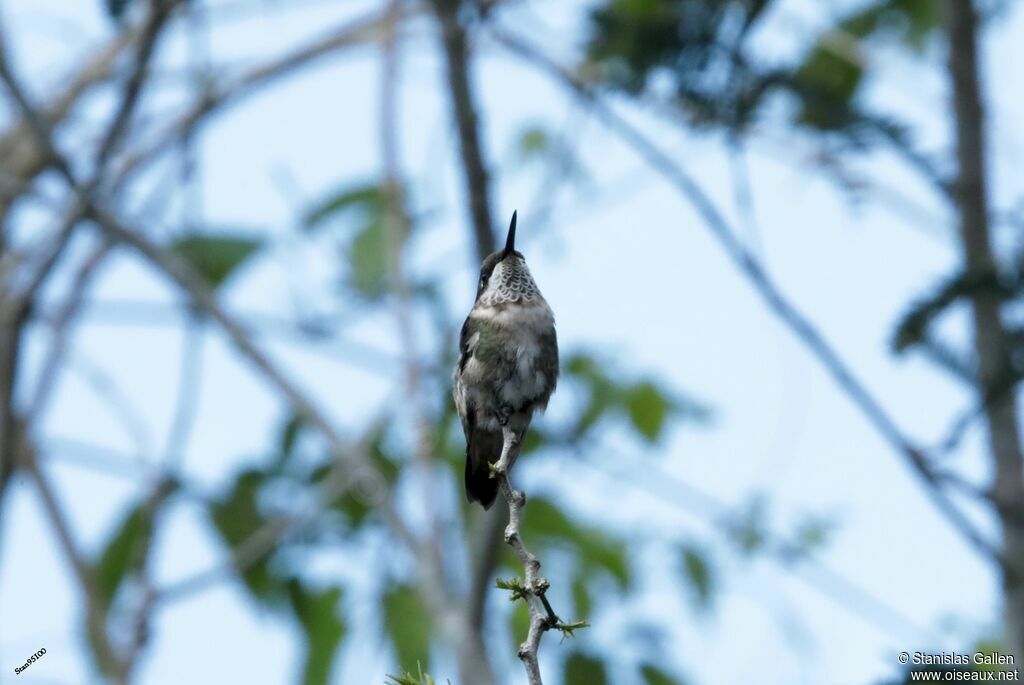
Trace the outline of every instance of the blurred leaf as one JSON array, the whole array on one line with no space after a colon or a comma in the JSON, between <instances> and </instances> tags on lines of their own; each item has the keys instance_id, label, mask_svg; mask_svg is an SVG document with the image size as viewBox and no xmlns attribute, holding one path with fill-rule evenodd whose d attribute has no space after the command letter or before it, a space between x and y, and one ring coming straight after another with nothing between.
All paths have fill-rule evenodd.
<instances>
[{"instance_id":1,"label":"blurred leaf","mask_svg":"<svg viewBox=\"0 0 1024 685\"><path fill-rule=\"evenodd\" d=\"M551 146L551 140L547 130L539 126L531 126L520 133L518 144L519 156L521 160L527 160L537 156L541 156L548 152Z\"/></svg>"},{"instance_id":2,"label":"blurred leaf","mask_svg":"<svg viewBox=\"0 0 1024 685\"><path fill-rule=\"evenodd\" d=\"M745 506L737 513L729 517L725 524L728 536L741 553L747 556L751 556L763 548L768 539L768 522L767 502L763 496L759 495L751 498Z\"/></svg>"},{"instance_id":3,"label":"blurred leaf","mask_svg":"<svg viewBox=\"0 0 1024 685\"><path fill-rule=\"evenodd\" d=\"M137 568L143 560L143 553L152 533L152 517L148 503L143 502L132 507L121 522L101 553L97 562L95 571L97 588L108 604L112 602L122 582L129 572Z\"/></svg>"},{"instance_id":4,"label":"blurred leaf","mask_svg":"<svg viewBox=\"0 0 1024 685\"><path fill-rule=\"evenodd\" d=\"M586 388L588 395L588 400L573 429L573 434L577 440L582 437L601 420L606 413L617 406L621 397L620 391L602 370L596 359L583 353L575 353L568 358L565 365L565 373L580 380Z\"/></svg>"},{"instance_id":5,"label":"blurred leaf","mask_svg":"<svg viewBox=\"0 0 1024 685\"><path fill-rule=\"evenodd\" d=\"M682 685L683 682L671 676L664 671L651 664L646 664L641 667L641 674L646 685Z\"/></svg>"},{"instance_id":6,"label":"blurred leaf","mask_svg":"<svg viewBox=\"0 0 1024 685\"><path fill-rule=\"evenodd\" d=\"M133 0L105 0L106 9L109 16L116 20L121 18Z\"/></svg>"},{"instance_id":7,"label":"blurred leaf","mask_svg":"<svg viewBox=\"0 0 1024 685\"><path fill-rule=\"evenodd\" d=\"M822 550L829 541L836 527L835 521L830 518L818 516L807 516L798 523L789 554L793 561L803 560Z\"/></svg>"},{"instance_id":8,"label":"blurred leaf","mask_svg":"<svg viewBox=\"0 0 1024 685\"><path fill-rule=\"evenodd\" d=\"M304 223L307 230L318 229L332 219L343 214L350 217L355 230L348 247L348 266L346 284L360 295L371 300L381 297L388 291L391 266L394 254L402 249L412 225L405 203L405 190L400 187L395 189L393 201L398 215L392 219L390 198L393 194L380 184L366 184L353 187L347 187L329 196L308 211Z\"/></svg>"},{"instance_id":9,"label":"blurred leaf","mask_svg":"<svg viewBox=\"0 0 1024 685\"><path fill-rule=\"evenodd\" d=\"M293 454L300 434L305 425L304 419L296 414L291 414L281 428L279 436L279 450L276 462L276 467L279 468L289 461Z\"/></svg>"},{"instance_id":10,"label":"blurred leaf","mask_svg":"<svg viewBox=\"0 0 1024 685\"><path fill-rule=\"evenodd\" d=\"M592 9L587 53L592 69L600 80L636 96L652 95L677 108L695 126L719 125L734 131L741 131L753 121L768 93L778 83L779 75L760 66L765 62L748 54L747 38L768 4L768 0L605 0Z\"/></svg>"},{"instance_id":11,"label":"blurred leaf","mask_svg":"<svg viewBox=\"0 0 1024 685\"><path fill-rule=\"evenodd\" d=\"M655 442L660 435L664 426L666 418L672 406L667 398L652 382L642 382L627 391L625 400L631 422L640 434L649 442Z\"/></svg>"},{"instance_id":12,"label":"blurred leaf","mask_svg":"<svg viewBox=\"0 0 1024 685\"><path fill-rule=\"evenodd\" d=\"M530 624L529 610L525 602L516 602L509 613L510 635L512 640L511 653L515 654L521 644L527 637Z\"/></svg>"},{"instance_id":13,"label":"blurred leaf","mask_svg":"<svg viewBox=\"0 0 1024 685\"><path fill-rule=\"evenodd\" d=\"M211 503L209 512L216 529L232 552L267 522L258 504L258 493L266 478L266 473L251 468L238 474L230 491L222 498ZM267 564L269 553L249 564L241 573L241 578L255 600L266 603L275 601L284 590L283 581L271 575Z\"/></svg>"},{"instance_id":14,"label":"blurred leaf","mask_svg":"<svg viewBox=\"0 0 1024 685\"><path fill-rule=\"evenodd\" d=\"M639 435L649 442L654 442L660 437L669 418L675 414L699 422L707 421L710 413L706 407L691 399L673 397L665 388L647 379L636 382L612 378L597 359L585 353L578 352L569 356L564 365L565 374L578 381L586 396L584 407L571 430L573 438L578 441L612 413L626 416Z\"/></svg>"},{"instance_id":15,"label":"blurred leaf","mask_svg":"<svg viewBox=\"0 0 1024 685\"><path fill-rule=\"evenodd\" d=\"M521 451L523 453L529 453L540 449L551 442L549 434L542 428L538 426L531 426L523 441Z\"/></svg>"},{"instance_id":16,"label":"blurred leaf","mask_svg":"<svg viewBox=\"0 0 1024 685\"><path fill-rule=\"evenodd\" d=\"M797 121L821 130L837 130L847 127L850 123L854 97L863 79L863 69L844 54L838 54L828 42L824 41L815 47L793 75L797 91L801 98L801 106L797 115Z\"/></svg>"},{"instance_id":17,"label":"blurred leaf","mask_svg":"<svg viewBox=\"0 0 1024 685\"><path fill-rule=\"evenodd\" d=\"M565 685L607 685L608 681L604 663L597 659L575 651L566 659L564 681Z\"/></svg>"},{"instance_id":18,"label":"blurred leaf","mask_svg":"<svg viewBox=\"0 0 1024 685\"><path fill-rule=\"evenodd\" d=\"M293 612L301 624L305 637L306 647L305 662L302 681L304 685L327 685L339 645L345 632L345 626L338 613L342 590L336 587L317 591L309 590L299 581L293 578L288 584L288 592Z\"/></svg>"},{"instance_id":19,"label":"blurred leaf","mask_svg":"<svg viewBox=\"0 0 1024 685\"><path fill-rule=\"evenodd\" d=\"M545 546L560 546L575 553L583 571L589 576L599 571L609 573L621 589L627 589L630 583L630 576L625 543L601 529L574 524L551 500L538 496L530 499L525 511L522 527L524 538Z\"/></svg>"},{"instance_id":20,"label":"blurred leaf","mask_svg":"<svg viewBox=\"0 0 1024 685\"><path fill-rule=\"evenodd\" d=\"M230 275L262 246L262 241L254 238L238 236L207 234L187 234L176 239L169 245L169 249L178 257L188 263L207 283L210 287L215 289L224 283Z\"/></svg>"},{"instance_id":21,"label":"blurred leaf","mask_svg":"<svg viewBox=\"0 0 1024 685\"><path fill-rule=\"evenodd\" d=\"M383 597L385 626L390 636L400 668L416 663L429 667L431 635L433 629L431 617L426 611L416 590L408 585L396 585L389 589Z\"/></svg>"},{"instance_id":22,"label":"blurred leaf","mask_svg":"<svg viewBox=\"0 0 1024 685\"><path fill-rule=\"evenodd\" d=\"M932 0L880 0L862 8L839 23L839 30L849 36L862 39L877 35L891 35L912 49L919 52L925 47L927 38L937 29L941 27L940 5Z\"/></svg>"},{"instance_id":23,"label":"blurred leaf","mask_svg":"<svg viewBox=\"0 0 1024 685\"><path fill-rule=\"evenodd\" d=\"M352 187L346 187L330 195L309 209L304 218L304 225L307 230L319 228L329 219L346 210L354 210L362 214L363 218L377 216L383 211L384 203L384 195L380 186L374 183Z\"/></svg>"},{"instance_id":24,"label":"blurred leaf","mask_svg":"<svg viewBox=\"0 0 1024 685\"><path fill-rule=\"evenodd\" d=\"M708 608L713 597L714 581L712 568L705 552L693 546L685 546L682 552L683 569L690 588L694 605L697 609L704 610Z\"/></svg>"},{"instance_id":25,"label":"blurred leaf","mask_svg":"<svg viewBox=\"0 0 1024 685\"><path fill-rule=\"evenodd\" d=\"M573 580L571 584L571 590L575 612L579 616L589 616L591 612L591 608L592 604L589 591L584 578L578 575Z\"/></svg>"},{"instance_id":26,"label":"blurred leaf","mask_svg":"<svg viewBox=\"0 0 1024 685\"><path fill-rule=\"evenodd\" d=\"M925 341L930 325L956 302L982 294L994 295L1000 298L1010 298L1019 291L1020 285L994 271L988 271L979 273L957 273L941 282L928 294L916 301L900 320L893 338L892 346L894 351L902 352Z\"/></svg>"},{"instance_id":27,"label":"blurred leaf","mask_svg":"<svg viewBox=\"0 0 1024 685\"><path fill-rule=\"evenodd\" d=\"M389 253L393 249L382 217L376 217L374 221L368 222L356 235L351 243L349 266L350 270L348 282L351 287L361 294L371 299L377 298L387 293L387 275L389 267Z\"/></svg>"}]
</instances>

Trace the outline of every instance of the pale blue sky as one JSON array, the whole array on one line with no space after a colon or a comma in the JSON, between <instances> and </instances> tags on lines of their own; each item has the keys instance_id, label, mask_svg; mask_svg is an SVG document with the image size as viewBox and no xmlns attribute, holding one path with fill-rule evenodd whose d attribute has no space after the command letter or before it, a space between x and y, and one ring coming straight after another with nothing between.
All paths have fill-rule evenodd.
<instances>
[{"instance_id":1,"label":"pale blue sky","mask_svg":"<svg viewBox=\"0 0 1024 685\"><path fill-rule=\"evenodd\" d=\"M643 560L656 577L630 615L661 618L674 626L669 645L681 671L698 683L867 685L896 672L899 650L961 648L990 629L999 604L993 570L972 555L926 500L912 475L732 267L685 201L594 121L580 117L579 153L593 185L580 195L566 185L550 226L535 234L536 173L507 171L494 185L496 224L518 207L524 250L537 280L556 313L561 347L596 349L632 372L651 372L715 408L715 423L706 429L683 425L651 456L617 435L608 454L589 455L600 469L567 460L524 461L516 471L527 490L569 496L579 516L642 537L711 535L703 517L688 514L609 474L645 463L734 505L764 491L781 526L807 511L834 515L840 526L822 561L910 619L919 629L890 618L868 621L829 601L800 579L814 573L765 562L730 567L716 611L699 619L671 595L655 548ZM888 335L908 303L957 264L949 216L906 170L882 155L863 164L878 190L855 208L808 161L812 148L798 136L767 130L751 144L750 161L762 258L785 292L814 320L903 428L926 444L937 442L969 396L919 357L896 360L888 353ZM368 47L327 62L245 101L203 132L201 210L211 224L258 228L282 237L272 255L240 274L225 297L241 311L283 314L329 280L331 254L286 239L297 202L379 173L377 117L378 52ZM17 680L20 685L89 682L78 631L79 600L31 490L18 483L8 504L0 548L0 672L6 674L40 646L49 653ZM141 683L293 682L299 664L294 630L250 605L241 589L225 584L160 614ZM474 280L461 192L432 33L418 23L403 57L402 157L408 174L438 212L414 243L415 263L422 270L449 269L444 286L454 312L469 308ZM205 337L200 417L188 445L185 469L197 482L213 489L265 450L280 421L281 405L211 330ZM173 326L117 326L99 319L82 327L73 344L75 355L109 372L144 427L150 458L160 456L175 403L181 331ZM16 46L18 66L41 94L110 31L96 1L8 0L2 4L5 30ZM559 128L574 110L555 86L493 46L484 46L476 71L489 159L501 165L524 126L540 122ZM226 22L213 36L214 58L240 64L267 57L377 3L324 1L285 11L268 1L265 9ZM270 341L268 347L343 428L355 427L387 400L397 369L370 369ZM1010 69L1024 59L1024 19L1015 11L992 33L986 57L998 150L994 164L1000 207L1020 193L1018 120L1024 104ZM49 467L85 549L95 550L138 483L54 460ZM942 143L946 92L940 72L882 51L889 77L871 88L870 99L921 123L926 145ZM45 434L135 452L138 445L78 374L70 373L46 419ZM734 217L728 159L718 138L685 136L650 118L638 117ZM156 558L159 579L177 580L217 561L223 553L195 510L177 511ZM579 40L580 3L525 3L503 15L508 24L567 59ZM381 682L389 657L364 603L353 602L366 621L353 632L334 682ZM793 1L765 29L765 53L776 58L792 53L836 7ZM97 300L170 301L177 296L125 254L99 280ZM388 350L398 349L379 320L353 326L351 338ZM974 430L954 463L971 479L986 476ZM608 645L627 616L617 611L583 638L585 645ZM318 571L350 577L356 589L368 581L342 560L324 559ZM176 34L164 47L165 63L179 62L185 42ZM563 648L552 638L542 646L541 662L552 667ZM911 199L924 210L911 215L892 198ZM35 334L28 369L47 337ZM554 413L570 399L564 393L553 400ZM492 610L504 610L504 598L495 594ZM557 563L547 574L557 586Z\"/></svg>"}]
</instances>

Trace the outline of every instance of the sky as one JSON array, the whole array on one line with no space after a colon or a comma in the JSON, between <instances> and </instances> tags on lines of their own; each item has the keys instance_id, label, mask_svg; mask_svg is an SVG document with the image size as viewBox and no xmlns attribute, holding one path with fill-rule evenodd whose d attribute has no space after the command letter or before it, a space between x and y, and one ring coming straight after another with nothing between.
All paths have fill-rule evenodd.
<instances>
[{"instance_id":1,"label":"sky","mask_svg":"<svg viewBox=\"0 0 1024 685\"><path fill-rule=\"evenodd\" d=\"M523 461L516 474L529 492L565 496L581 519L650 537L712 540L700 502L669 485L677 481L736 506L763 492L780 529L808 512L830 515L839 524L819 564L850 580L887 608L829 585L815 568L793 569L762 561L730 566L714 612L697 617L667 594L668 577L653 580L627 616L608 612L611 625L646 616L670 623L669 650L691 682L865 685L896 674L898 651L960 649L993 631L999 592L992 569L973 555L927 501L915 478L731 264L687 202L546 79L492 45L483 46L475 73L488 155L498 171L493 193L497 225L518 208L524 254L557 319L561 349L590 349L628 371L655 375L713 408L709 426L680 425L655 449L612 435L610 448L585 460ZM900 425L923 444L935 444L970 397L920 357L893 358L889 334L909 303L957 265L950 215L904 167L882 155L863 162L875 189L855 205L810 163L811 146L796 134L767 130L751 142L748 158L757 222L742 231L781 288L817 325ZM271 255L239 274L224 297L238 311L275 316L326 307L313 294L333 277L329 246L302 244L291 237L299 208L339 186L372 178L380 171L377 123L378 52L367 47L321 64L244 101L201 133L198 192L170 206L156 232L187 219L269 232L275 242ZM62 454L88 444L159 459L175 407L183 333L174 321L136 326L103 315L98 306L72 340L76 372L65 374L41 432L55 455L47 465L85 550L95 550L139 486L130 476L90 471ZM43 646L48 654L16 681L24 685L88 682L88 661L79 639L80 603L32 489L17 482L5 509L0 549L0 674ZM428 272L445 266L445 296L455 312L471 306L474 272L456 156L432 33L418 23L402 50L401 155L409 179L437 205L412 245L416 269ZM160 612L140 683L288 682L295 678L300 658L293 629L249 604L239 587L225 584ZM281 420L282 406L211 326L202 333L203 375L194 429L181 464L192 479L212 491L265 452ZM0 10L21 71L40 95L110 33L98 2L6 0ZM344 349L327 353L266 339L264 344L343 429L355 428L392 398L396 369ZM263 3L266 9L235 11L241 2L222 0L223 15L208 44L213 61L241 65L275 54L375 5L365 2ZM1024 105L1010 70L1024 58L1024 19L1013 11L990 34L987 50L997 207L1009 205L1022 189L1012 170L1022 148L1014 126ZM925 145L944 141L946 92L940 72L881 50L890 76L870 86L869 100L918 121ZM518 132L540 122L556 129L571 123L586 180L551 194L530 171L517 171L512 158ZM729 159L716 136L684 135L655 117L623 108L625 115L642 124L735 217ZM217 563L223 553L195 507L176 510L157 552L156 577L169 583ZM581 38L581 3L525 3L503 15L509 24L568 61ZM389 657L367 603L355 595L351 607L364 619L349 640L334 682L381 682ZM97 281L96 302L174 303L178 296L127 254L121 254ZM764 38L765 55L782 60L838 10L837 6L795 1L771 19ZM352 323L348 340L394 353L398 347L377 319ZM987 476L977 429L950 464L980 483ZM88 375L112 374L132 431L93 392ZM357 589L368 582L343 559L327 558L317 573L345 575ZM190 44L179 34L162 47L162 64L179 65ZM30 377L49 338L34 330L25 367ZM618 631L596 628L585 646L612 647ZM540 659L551 668L559 647L545 640ZM100 116L110 104L101 97L88 104L86 116ZM537 223L537 206L553 201L551 221ZM947 323L950 336L964 336L961 314ZM150 106L173 107L177 96L163 93ZM22 230L33 231L42 219L26 212ZM146 188L138 188L129 211L145 205ZM551 413L567 411L567 398L555 395ZM68 279L61 273L50 290L59 296Z\"/></svg>"}]
</instances>

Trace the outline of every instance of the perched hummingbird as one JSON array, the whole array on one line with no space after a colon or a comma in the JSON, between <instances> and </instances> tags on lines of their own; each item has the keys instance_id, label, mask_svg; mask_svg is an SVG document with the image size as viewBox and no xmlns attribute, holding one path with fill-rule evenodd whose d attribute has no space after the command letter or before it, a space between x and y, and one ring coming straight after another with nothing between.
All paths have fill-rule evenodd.
<instances>
[{"instance_id":1,"label":"perched hummingbird","mask_svg":"<svg viewBox=\"0 0 1024 685\"><path fill-rule=\"evenodd\" d=\"M503 445L502 426L510 426L523 439L535 411L545 409L558 380L558 350L553 314L532 277L522 254L515 249L517 215L513 212L504 249L488 256L482 263L475 303L461 330L459 358L453 376L453 395L467 441L465 484L467 499L489 509L498 494L498 481L490 476L489 464L499 461Z\"/></svg>"}]
</instances>

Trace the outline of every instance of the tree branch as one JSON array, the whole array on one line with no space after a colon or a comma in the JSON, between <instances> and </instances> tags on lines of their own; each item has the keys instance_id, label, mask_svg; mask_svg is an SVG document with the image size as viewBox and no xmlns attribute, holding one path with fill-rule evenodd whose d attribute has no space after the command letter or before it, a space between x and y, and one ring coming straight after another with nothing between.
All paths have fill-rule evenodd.
<instances>
[{"instance_id":1,"label":"tree branch","mask_svg":"<svg viewBox=\"0 0 1024 685\"><path fill-rule=\"evenodd\" d=\"M959 233L967 273L990 273L996 268L996 261L990 238L985 153L985 119L979 80L978 49L978 17L972 0L946 0L946 15L949 50L948 69L953 91L958 169L954 195L959 213ZM1024 658L1024 527L1010 515L1024 500L1024 456L1021 452L1017 394L1008 392L994 401L984 405L989 450L995 470L992 498L1000 515L1003 535L1003 584L1008 646L1019 658ZM1006 374L1012 373L1011 348L1002 319L1000 295L993 291L980 291L972 294L972 323L980 393L984 402L992 389L999 387Z\"/></svg>"},{"instance_id":2,"label":"tree branch","mask_svg":"<svg viewBox=\"0 0 1024 685\"><path fill-rule=\"evenodd\" d=\"M464 177L479 261L495 250L489 192L489 178L480 140L480 124L470 82L467 34L458 17L462 0L432 0L433 8L441 26L441 36L446 60L447 74L453 116L457 125Z\"/></svg>"}]
</instances>

